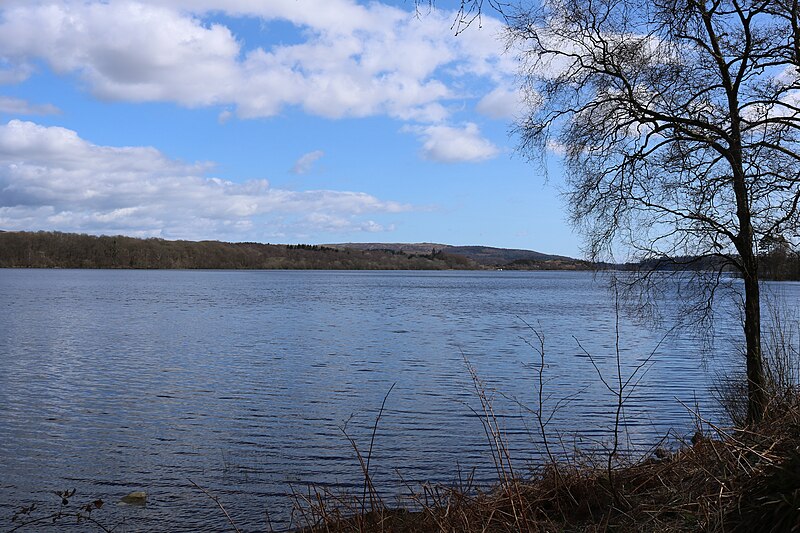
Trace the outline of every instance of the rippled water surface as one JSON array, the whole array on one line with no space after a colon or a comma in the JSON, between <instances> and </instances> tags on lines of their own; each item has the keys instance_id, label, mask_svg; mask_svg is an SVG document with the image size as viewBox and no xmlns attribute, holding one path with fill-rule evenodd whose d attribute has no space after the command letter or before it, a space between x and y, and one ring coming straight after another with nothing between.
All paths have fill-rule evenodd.
<instances>
[{"instance_id":1,"label":"rippled water surface","mask_svg":"<svg viewBox=\"0 0 800 533\"><path fill-rule=\"evenodd\" d=\"M186 531L224 529L225 517L189 479L218 495L243 531L268 531L267 512L275 529L288 528L292 502L286 493L310 483L343 488L360 487L359 463L342 430L344 426L364 451L381 401L395 382L377 433L371 468L388 497L403 494L400 476L412 485L422 481L449 482L474 466L478 482L491 483L495 475L481 421L474 415L479 406L464 358L470 361L494 397L498 416L520 469L541 452L534 418L512 399L535 408L538 354L527 344L537 342L525 321L546 334L546 408L569 396L548 427L589 448L608 441L614 398L605 390L581 345L609 377L614 370L615 316L605 285L588 273L235 271L62 271L4 270L0 276L0 529L5 529L15 508L39 501L41 506L57 501L50 491L77 488L76 502L102 498L109 503L96 516L120 531ZM672 430L677 436L691 433L691 417L678 399L713 414L708 384L716 368L737 365L730 342L717 343L716 356L702 359L696 341L679 335L663 342L626 407L627 429L634 444L651 443ZM622 320L620 355L628 372L652 353L662 336ZM146 508L113 504L133 489L149 492ZM717 323L718 335L739 334L733 317ZM795 299L800 292L797 284L783 284L780 290Z\"/></svg>"}]
</instances>

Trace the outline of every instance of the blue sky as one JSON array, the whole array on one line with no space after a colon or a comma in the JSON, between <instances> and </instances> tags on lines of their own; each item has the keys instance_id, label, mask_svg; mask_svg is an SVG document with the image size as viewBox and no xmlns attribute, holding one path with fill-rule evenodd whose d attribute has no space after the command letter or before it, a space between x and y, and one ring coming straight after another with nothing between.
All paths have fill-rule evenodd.
<instances>
[{"instance_id":1,"label":"blue sky","mask_svg":"<svg viewBox=\"0 0 800 533\"><path fill-rule=\"evenodd\" d=\"M516 140L509 133L513 119L525 111L516 88L516 61L499 40L502 23L489 15L456 37L452 28L455 2L441 1L416 17L412 0L387 3L346 0L202 0L28 1L7 0L0 9L0 230L52 230L174 238L293 243L360 242L434 242L524 248L579 257L579 239L566 223L559 163L553 159L546 175L515 152Z\"/></svg>"}]
</instances>

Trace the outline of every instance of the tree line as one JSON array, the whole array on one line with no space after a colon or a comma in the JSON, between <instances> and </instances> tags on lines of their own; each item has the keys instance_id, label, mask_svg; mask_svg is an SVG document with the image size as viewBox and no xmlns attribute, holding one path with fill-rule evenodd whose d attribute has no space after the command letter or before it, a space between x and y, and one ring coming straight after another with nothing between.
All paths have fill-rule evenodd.
<instances>
[{"instance_id":1,"label":"tree line","mask_svg":"<svg viewBox=\"0 0 800 533\"><path fill-rule=\"evenodd\" d=\"M483 267L464 257L442 253L424 255L389 253L377 250L364 251L339 249L313 245L283 245L248 242L242 243L230 243L215 241L172 241L156 238L136 238L124 236L103 236L42 231L38 232L0 232L0 268L96 268L119 269L259 269L414 270L479 269Z\"/></svg>"},{"instance_id":2,"label":"tree line","mask_svg":"<svg viewBox=\"0 0 800 533\"><path fill-rule=\"evenodd\" d=\"M712 256L667 258L623 265L572 260L517 260L495 265L482 265L467 257L438 250L425 254L407 253L395 250L364 250L304 244L288 245L253 243L231 243L216 241L172 241L156 238L138 238L123 236L98 236L57 232L0 232L0 268L102 268L113 269L294 269L369 270L443 270L447 269L470 270L501 268L505 270L573 270L604 269L629 270L643 268L655 270L716 270L722 267L718 258ZM800 254L786 243L763 250L759 257L762 279L777 280L800 280Z\"/></svg>"}]
</instances>

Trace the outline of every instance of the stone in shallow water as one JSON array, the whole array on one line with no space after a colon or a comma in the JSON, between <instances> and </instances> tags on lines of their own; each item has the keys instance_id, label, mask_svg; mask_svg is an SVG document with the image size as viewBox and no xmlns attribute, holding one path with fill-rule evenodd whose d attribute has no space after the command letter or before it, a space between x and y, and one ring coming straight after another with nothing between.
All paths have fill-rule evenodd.
<instances>
[{"instance_id":1,"label":"stone in shallow water","mask_svg":"<svg viewBox=\"0 0 800 533\"><path fill-rule=\"evenodd\" d=\"M125 496L121 498L120 503L132 505L146 505L147 493L143 491L134 491Z\"/></svg>"}]
</instances>

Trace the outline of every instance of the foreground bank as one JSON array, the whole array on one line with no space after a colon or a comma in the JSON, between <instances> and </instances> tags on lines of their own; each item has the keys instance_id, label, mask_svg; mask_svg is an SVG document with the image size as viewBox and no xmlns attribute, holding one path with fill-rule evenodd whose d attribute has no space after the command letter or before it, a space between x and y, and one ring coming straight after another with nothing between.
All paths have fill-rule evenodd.
<instances>
[{"instance_id":1,"label":"foreground bank","mask_svg":"<svg viewBox=\"0 0 800 533\"><path fill-rule=\"evenodd\" d=\"M511 480L486 493L469 487L422 487L413 498L414 510L389 509L369 491L349 499L318 492L302 500L303 518L309 522L304 531L366 532L535 531L549 532L564 531L685 532L706 531L777 532L796 531L800 525L800 399L795 393L773 405L770 415L757 427L727 430L713 426L706 433L700 432L674 453L657 448L636 463L608 468L607 456L576 456L543 465L529 478Z\"/></svg>"}]
</instances>

